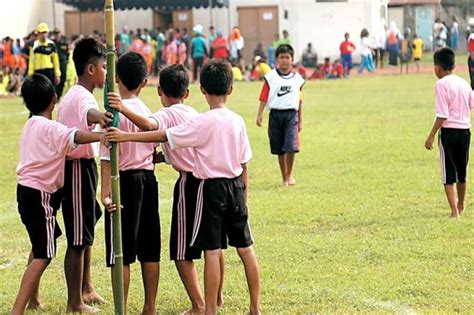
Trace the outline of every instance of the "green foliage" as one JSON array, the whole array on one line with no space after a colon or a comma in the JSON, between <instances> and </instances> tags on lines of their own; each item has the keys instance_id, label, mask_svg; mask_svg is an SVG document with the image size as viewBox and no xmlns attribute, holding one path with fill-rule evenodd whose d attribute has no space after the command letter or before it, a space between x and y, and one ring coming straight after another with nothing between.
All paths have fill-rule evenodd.
<instances>
[{"instance_id":1,"label":"green foliage","mask_svg":"<svg viewBox=\"0 0 474 315\"><path fill-rule=\"evenodd\" d=\"M301 138L302 148L296 159L295 174L297 185L289 188L282 187L276 157L270 155L266 128L257 128L255 123L260 83L237 83L228 106L243 115L246 121L254 155L249 165L250 179L249 207L256 251L261 270L263 314L357 313L379 312L394 313L470 313L474 308L474 218L472 210L472 189L468 186L467 211L460 220L447 219L450 213L439 178L438 153L426 151L423 145L432 123L434 110L433 75L353 77L349 80L307 82L304 94L304 120ZM15 169L17 162L17 141L27 115L19 99L1 100L0 127L0 158L2 165L0 175L0 314L8 313L14 301L29 251L29 240L17 213L15 197ZM159 165L156 171L160 186L160 210L162 221L162 252L161 275L157 304L160 314L179 314L190 306L174 266L168 258L171 198L176 174L169 166ZM64 313L66 302L66 288L62 265L66 246L64 236L58 240L59 253L43 276L40 290L46 314ZM248 307L248 295L242 266L234 250L226 250L225 303L221 314L244 314ZM93 276L97 289L109 302L102 308L105 314L112 314L113 308L109 271L104 265L103 220L97 225L97 238L93 254ZM141 310L143 295L139 264L132 266L132 276L129 301L129 314L137 314ZM189 103L203 112L207 107L197 85L192 85ZM141 98L155 111L160 107L155 88L146 88ZM202 276L203 261L198 261L198 270Z\"/></svg>"}]
</instances>

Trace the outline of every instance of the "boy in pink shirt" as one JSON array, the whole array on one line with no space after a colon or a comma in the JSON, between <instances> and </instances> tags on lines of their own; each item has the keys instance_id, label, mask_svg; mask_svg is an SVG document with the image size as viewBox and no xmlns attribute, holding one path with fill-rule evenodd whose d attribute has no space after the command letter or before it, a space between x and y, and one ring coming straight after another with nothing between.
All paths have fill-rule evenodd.
<instances>
[{"instance_id":1,"label":"boy in pink shirt","mask_svg":"<svg viewBox=\"0 0 474 315\"><path fill-rule=\"evenodd\" d=\"M442 48L435 52L434 57L434 68L436 76L440 79L435 83L435 102L436 118L430 133L425 142L425 148L429 150L433 149L433 144L436 133L439 131L440 160L442 180L449 205L451 209L451 217L456 218L463 212L466 189L466 179L469 156L470 138L470 129L471 125L470 112L474 107L474 96L468 83L463 79L457 76L452 73L455 66L455 53L449 48ZM453 187L456 182L456 189Z\"/></svg>"},{"instance_id":2,"label":"boy in pink shirt","mask_svg":"<svg viewBox=\"0 0 474 315\"><path fill-rule=\"evenodd\" d=\"M46 76L39 74L34 74L26 79L22 86L21 92L26 106L29 110L31 115L24 128L19 143L20 160L16 171L18 180L17 193L18 208L22 221L26 228L32 245L27 268L24 274L18 295L13 308L11 314L23 314L27 305L29 309L37 309L41 307L38 292L40 278L56 253L56 239L62 234L56 220L56 214L60 204L61 196L59 191L64 182L64 172L65 156L75 148L77 144L96 142L103 136L99 133L85 132L70 128L51 120L54 107L57 100L54 86Z\"/></svg>"},{"instance_id":3,"label":"boy in pink shirt","mask_svg":"<svg viewBox=\"0 0 474 315\"><path fill-rule=\"evenodd\" d=\"M250 314L260 314L260 291L259 268L253 246L253 240L248 222L247 196L246 189L248 180L246 163L252 158L252 154L243 118L225 107L228 96L232 93L232 72L230 64L222 60L216 59L207 62L202 69L200 77L201 89L210 107L208 112L196 116L182 124L168 129L141 133L141 141L150 141L169 142L171 149L192 148L195 156L193 174L196 178L200 179L196 204L196 212L190 246L205 251L205 268L204 272L205 294L205 314L216 314L219 288L221 278L220 265L221 249L226 248L228 244L235 247L244 265L250 296ZM108 141L121 141L128 139L115 128L110 128L107 137Z\"/></svg>"},{"instance_id":4,"label":"boy in pink shirt","mask_svg":"<svg viewBox=\"0 0 474 315\"><path fill-rule=\"evenodd\" d=\"M163 143L162 148L166 162L172 165L179 173L179 177L175 185L174 192L170 241L170 257L175 263L192 305L188 313L203 313L205 306L205 302L200 290L197 271L192 260L201 258L201 251L190 246L196 207L196 200L198 188L200 182L192 173L194 166L194 152L192 148L184 148L172 150L169 143ZM174 64L165 67L160 71L158 93L164 107L152 115L140 115L122 104L119 99L110 97L110 106L122 113L142 130L146 131L153 130L162 130L179 125L196 116L198 112L193 108L183 104L189 93L189 78L183 65ZM128 141L139 141L141 136L137 133L126 133ZM222 293L222 277L219 291L217 304L220 306L223 302ZM223 276L224 268L224 258L222 252L221 261L221 275Z\"/></svg>"},{"instance_id":5,"label":"boy in pink shirt","mask_svg":"<svg viewBox=\"0 0 474 315\"><path fill-rule=\"evenodd\" d=\"M125 305L127 309L127 301L130 278L130 265L134 263L136 259L140 261L145 294L142 314L156 314L156 298L158 289L161 245L160 221L158 207L158 184L154 174L153 156L155 149L155 143L139 143L127 142L119 145L119 162L122 209L122 230ZM120 95L113 93L109 93L109 102L114 103L120 102L124 108L141 115L150 115L151 111L147 107L138 97L142 89L147 84L147 65L145 59L140 54L133 52L124 53L118 60L116 65L117 83ZM112 206L111 197L111 178L110 151L101 145L101 169L102 181L101 198L105 207L110 211ZM112 267L115 263L114 259L113 236L112 230L113 220L113 212L105 216L106 262L108 267ZM130 132L138 132L139 128L121 114L119 129Z\"/></svg>"},{"instance_id":6,"label":"boy in pink shirt","mask_svg":"<svg viewBox=\"0 0 474 315\"><path fill-rule=\"evenodd\" d=\"M68 293L67 312L89 312L92 308L83 302L104 303L103 298L99 296L93 287L90 268L91 264L91 247L93 243L95 225L101 215L100 207L96 199L96 194L98 177L92 144L79 148L67 154L65 172L64 197L62 201L62 208L68 246L66 252L64 264ZM78 84L70 88L59 105L57 121L69 127L74 127L79 130L88 131L93 130L97 123L104 127L111 121L109 113L103 113L99 111L97 101L92 93L95 88L103 88L105 80L105 47L93 38L86 38L77 43L73 52L73 58L78 78Z\"/></svg>"}]
</instances>

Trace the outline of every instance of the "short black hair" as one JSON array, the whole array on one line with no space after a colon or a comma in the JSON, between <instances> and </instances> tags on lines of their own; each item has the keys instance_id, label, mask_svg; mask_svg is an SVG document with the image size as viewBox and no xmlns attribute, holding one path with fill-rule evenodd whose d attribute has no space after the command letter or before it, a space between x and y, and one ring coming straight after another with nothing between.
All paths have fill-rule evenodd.
<instances>
[{"instance_id":1,"label":"short black hair","mask_svg":"<svg viewBox=\"0 0 474 315\"><path fill-rule=\"evenodd\" d=\"M170 97L177 98L181 98L185 96L189 85L189 77L187 72L184 66L180 64L172 64L162 68L159 73L159 85L164 94Z\"/></svg>"},{"instance_id":2,"label":"short black hair","mask_svg":"<svg viewBox=\"0 0 474 315\"><path fill-rule=\"evenodd\" d=\"M443 70L448 71L450 71L454 69L455 63L455 54L453 50L450 48L446 47L438 50L434 53L434 64L440 66Z\"/></svg>"},{"instance_id":3,"label":"short black hair","mask_svg":"<svg viewBox=\"0 0 474 315\"><path fill-rule=\"evenodd\" d=\"M30 77L26 78L22 85L21 90L21 94L23 98L25 105L30 112L34 115L38 114L44 111L48 108L52 102L55 95L56 95L55 88L51 81L44 75L36 73Z\"/></svg>"},{"instance_id":4,"label":"short black hair","mask_svg":"<svg viewBox=\"0 0 474 315\"><path fill-rule=\"evenodd\" d=\"M137 89L143 81L147 76L147 65L145 60L143 56L135 52L128 52L119 57L116 66L116 74L125 87L130 91Z\"/></svg>"},{"instance_id":5,"label":"short black hair","mask_svg":"<svg viewBox=\"0 0 474 315\"><path fill-rule=\"evenodd\" d=\"M229 62L221 59L212 59L204 64L200 76L200 84L207 94L211 95L220 96L225 95L229 92L232 87L233 83L233 77L232 68Z\"/></svg>"},{"instance_id":6,"label":"short black hair","mask_svg":"<svg viewBox=\"0 0 474 315\"><path fill-rule=\"evenodd\" d=\"M74 49L73 54L73 59L77 75L79 76L84 74L87 64L96 64L98 60L106 57L106 47L94 38L86 38L77 42Z\"/></svg>"},{"instance_id":7,"label":"short black hair","mask_svg":"<svg viewBox=\"0 0 474 315\"><path fill-rule=\"evenodd\" d=\"M287 53L291 55L292 59L294 58L294 50L292 46L288 44L283 44L279 46L278 47L275 52L275 57L278 57L280 54Z\"/></svg>"}]
</instances>

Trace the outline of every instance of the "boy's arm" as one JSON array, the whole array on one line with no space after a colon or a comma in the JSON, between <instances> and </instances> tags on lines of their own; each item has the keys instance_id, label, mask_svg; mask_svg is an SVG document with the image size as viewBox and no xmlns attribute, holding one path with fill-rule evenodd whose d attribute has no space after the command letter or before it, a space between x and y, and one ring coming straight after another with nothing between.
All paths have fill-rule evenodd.
<instances>
[{"instance_id":1,"label":"boy's arm","mask_svg":"<svg viewBox=\"0 0 474 315\"><path fill-rule=\"evenodd\" d=\"M258 110L257 118L256 122L257 126L261 127L263 122L263 114L265 107L267 103L268 102L261 101Z\"/></svg>"},{"instance_id":2,"label":"boy's arm","mask_svg":"<svg viewBox=\"0 0 474 315\"><path fill-rule=\"evenodd\" d=\"M128 118L134 124L142 130L147 131L154 130L158 129L158 125L156 121L147 117L138 114L132 111L126 106L123 105L120 95L116 93L111 92L107 94L110 107L114 108Z\"/></svg>"},{"instance_id":3,"label":"boy's arm","mask_svg":"<svg viewBox=\"0 0 474 315\"><path fill-rule=\"evenodd\" d=\"M88 125L91 125L97 123L103 128L105 128L112 122L113 118L113 114L109 112L104 112L104 113L97 110L97 109L92 108L88 110L87 115L87 121Z\"/></svg>"},{"instance_id":4,"label":"boy's arm","mask_svg":"<svg viewBox=\"0 0 474 315\"><path fill-rule=\"evenodd\" d=\"M105 208L109 211L113 209L112 205L111 192L111 168L110 161L105 160L101 160L101 201Z\"/></svg>"},{"instance_id":5,"label":"boy's arm","mask_svg":"<svg viewBox=\"0 0 474 315\"><path fill-rule=\"evenodd\" d=\"M136 133L132 133L124 132L116 128L111 127L107 129L107 133L105 137L108 142L168 142L167 136L165 130L158 130L143 132Z\"/></svg>"},{"instance_id":6,"label":"boy's arm","mask_svg":"<svg viewBox=\"0 0 474 315\"><path fill-rule=\"evenodd\" d=\"M75 133L74 138L74 142L77 144L85 144L94 142L98 142L104 140L104 134L97 132L93 132L81 131L77 130Z\"/></svg>"},{"instance_id":7,"label":"boy's arm","mask_svg":"<svg viewBox=\"0 0 474 315\"><path fill-rule=\"evenodd\" d=\"M241 165L243 169L242 176L241 174L244 184L244 192L245 202L247 205L248 195L248 173L247 164L245 163L243 164L241 164Z\"/></svg>"},{"instance_id":8,"label":"boy's arm","mask_svg":"<svg viewBox=\"0 0 474 315\"><path fill-rule=\"evenodd\" d=\"M430 132L430 133L425 142L425 148L428 150L432 150L433 148L433 144L435 136L438 131L441 127L446 118L443 118L437 117Z\"/></svg>"},{"instance_id":9,"label":"boy's arm","mask_svg":"<svg viewBox=\"0 0 474 315\"><path fill-rule=\"evenodd\" d=\"M299 103L298 116L298 132L301 132L302 128L302 102L301 99Z\"/></svg>"}]
</instances>

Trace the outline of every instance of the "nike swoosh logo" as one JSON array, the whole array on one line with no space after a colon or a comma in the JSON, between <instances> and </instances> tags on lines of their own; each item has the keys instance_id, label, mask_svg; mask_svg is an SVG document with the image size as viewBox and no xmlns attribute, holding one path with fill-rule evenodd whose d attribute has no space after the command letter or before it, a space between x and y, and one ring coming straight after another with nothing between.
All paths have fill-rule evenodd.
<instances>
[{"instance_id":1,"label":"nike swoosh logo","mask_svg":"<svg viewBox=\"0 0 474 315\"><path fill-rule=\"evenodd\" d=\"M287 90L288 91L280 92L277 93L277 97L280 97L285 95L291 93L291 91Z\"/></svg>"}]
</instances>

